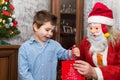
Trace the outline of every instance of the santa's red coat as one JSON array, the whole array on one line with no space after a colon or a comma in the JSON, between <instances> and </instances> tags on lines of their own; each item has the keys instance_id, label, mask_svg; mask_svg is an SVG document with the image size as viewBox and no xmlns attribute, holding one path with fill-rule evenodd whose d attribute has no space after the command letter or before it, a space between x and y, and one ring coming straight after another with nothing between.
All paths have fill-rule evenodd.
<instances>
[{"instance_id":1,"label":"santa's red coat","mask_svg":"<svg viewBox=\"0 0 120 80\"><path fill-rule=\"evenodd\" d=\"M103 66L99 68L101 69L104 80L120 80L120 42L119 42L113 47L111 43L108 44L108 48L107 59L107 66ZM89 62L89 64L92 64L90 65L95 66L95 64L93 62L92 55L89 54L90 43L89 42L87 39L88 38L84 38L80 44L79 46L80 50L80 59L84 60L85 61Z\"/></svg>"}]
</instances>

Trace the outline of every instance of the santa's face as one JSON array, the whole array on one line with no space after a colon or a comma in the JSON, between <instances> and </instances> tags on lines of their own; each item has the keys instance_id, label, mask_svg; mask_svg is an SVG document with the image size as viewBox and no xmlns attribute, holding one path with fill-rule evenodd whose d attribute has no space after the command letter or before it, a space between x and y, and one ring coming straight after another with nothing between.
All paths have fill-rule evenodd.
<instances>
[{"instance_id":1,"label":"santa's face","mask_svg":"<svg viewBox=\"0 0 120 80\"><path fill-rule=\"evenodd\" d=\"M107 45L107 40L104 36L104 35L102 31L101 24L95 24L91 23L93 24L89 24L89 26L87 30L88 34L87 32L88 40L91 44L90 51L90 52L95 53L104 51Z\"/></svg>"},{"instance_id":2,"label":"santa's face","mask_svg":"<svg viewBox=\"0 0 120 80\"><path fill-rule=\"evenodd\" d=\"M101 24L95 24L91 23L90 25L89 23L88 32L90 37L94 40L99 40L101 35L104 33L102 33Z\"/></svg>"}]
</instances>

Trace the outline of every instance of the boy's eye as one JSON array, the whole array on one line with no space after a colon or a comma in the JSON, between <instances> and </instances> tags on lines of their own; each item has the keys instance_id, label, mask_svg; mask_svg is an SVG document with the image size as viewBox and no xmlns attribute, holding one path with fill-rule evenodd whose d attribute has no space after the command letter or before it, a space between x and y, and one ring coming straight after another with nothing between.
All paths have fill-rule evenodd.
<instances>
[{"instance_id":1,"label":"boy's eye","mask_svg":"<svg viewBox=\"0 0 120 80\"><path fill-rule=\"evenodd\" d=\"M46 31L49 31L49 29L46 29Z\"/></svg>"},{"instance_id":2,"label":"boy's eye","mask_svg":"<svg viewBox=\"0 0 120 80\"><path fill-rule=\"evenodd\" d=\"M50 31L53 33L55 33L55 30Z\"/></svg>"}]
</instances>

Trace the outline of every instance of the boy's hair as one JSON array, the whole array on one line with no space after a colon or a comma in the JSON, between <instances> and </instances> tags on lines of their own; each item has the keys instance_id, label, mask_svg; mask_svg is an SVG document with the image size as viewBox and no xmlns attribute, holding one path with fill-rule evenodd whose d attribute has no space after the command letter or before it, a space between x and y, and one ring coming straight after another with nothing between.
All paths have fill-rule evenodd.
<instances>
[{"instance_id":1,"label":"boy's hair","mask_svg":"<svg viewBox=\"0 0 120 80\"><path fill-rule=\"evenodd\" d=\"M44 23L49 22L53 25L57 25L57 17L48 11L46 10L42 10L37 12L36 13L33 20L33 24L36 24L39 29L40 27L40 25L41 27Z\"/></svg>"}]
</instances>

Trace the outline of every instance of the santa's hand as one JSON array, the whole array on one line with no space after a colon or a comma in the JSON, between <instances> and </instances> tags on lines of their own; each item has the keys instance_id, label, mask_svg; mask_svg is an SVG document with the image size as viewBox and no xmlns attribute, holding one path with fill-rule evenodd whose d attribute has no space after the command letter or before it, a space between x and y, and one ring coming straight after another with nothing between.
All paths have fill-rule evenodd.
<instances>
[{"instance_id":1,"label":"santa's hand","mask_svg":"<svg viewBox=\"0 0 120 80\"><path fill-rule=\"evenodd\" d=\"M84 61L80 60L76 60L74 64L74 68L82 75L83 75L88 79L97 79L97 75L95 70L94 67L93 67L88 63Z\"/></svg>"},{"instance_id":2,"label":"santa's hand","mask_svg":"<svg viewBox=\"0 0 120 80\"><path fill-rule=\"evenodd\" d=\"M78 47L75 46L77 45L73 45L72 52L75 57L80 57L80 51Z\"/></svg>"}]
</instances>

